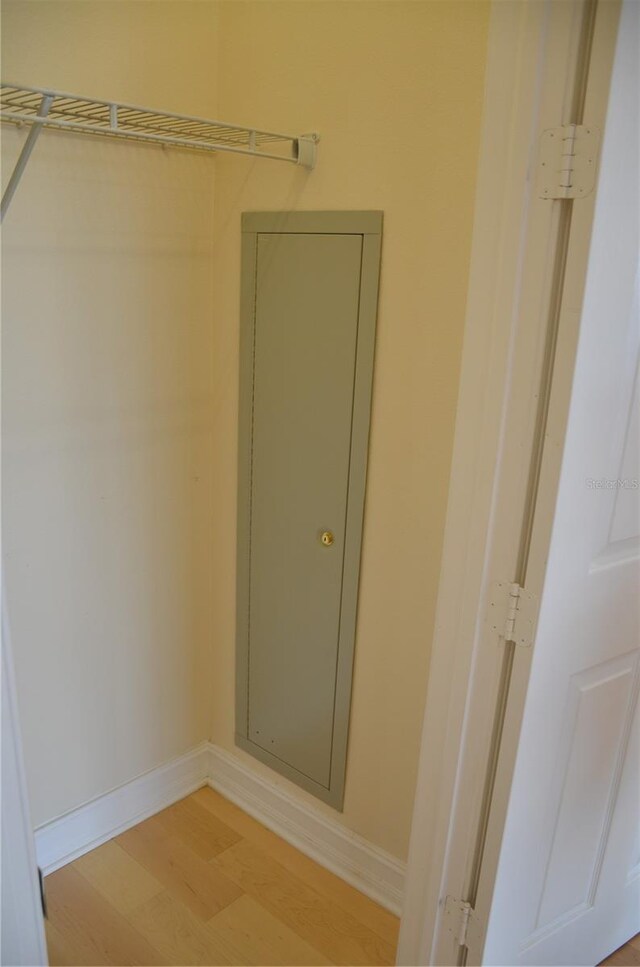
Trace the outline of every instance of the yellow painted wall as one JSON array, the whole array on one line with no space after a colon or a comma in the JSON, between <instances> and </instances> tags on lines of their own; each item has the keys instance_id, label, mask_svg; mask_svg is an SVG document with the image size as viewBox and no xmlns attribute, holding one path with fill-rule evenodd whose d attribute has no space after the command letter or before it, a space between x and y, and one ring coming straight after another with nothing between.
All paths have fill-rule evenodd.
<instances>
[{"instance_id":1,"label":"yellow painted wall","mask_svg":"<svg viewBox=\"0 0 640 967\"><path fill-rule=\"evenodd\" d=\"M4 563L33 821L42 823L188 750L207 736L210 701L212 546L211 522L214 394L211 355L214 161L209 157L48 132L41 136L3 226L3 491ZM212 4L92 2L3 2L3 78L186 111L215 112L217 107L216 12ZM3 127L3 181L8 175L26 132Z\"/></svg>"},{"instance_id":2,"label":"yellow painted wall","mask_svg":"<svg viewBox=\"0 0 640 967\"><path fill-rule=\"evenodd\" d=\"M5 523L6 568L29 777L36 822L42 822L210 737L262 774L264 767L235 749L233 739L236 462L240 212L259 209L383 209L385 222L370 458L346 795L342 823L396 856L406 856L439 568L463 323L488 21L488 0L260 0L112 2L108 0L5 0L3 8L3 77L296 132L318 130L322 137L316 171L222 155L216 159L53 134L43 136L6 222L3 259ZM24 134L10 130L3 143L3 160L14 158ZM277 776L276 780L304 801L312 798Z\"/></svg>"},{"instance_id":3,"label":"yellow painted wall","mask_svg":"<svg viewBox=\"0 0 640 967\"><path fill-rule=\"evenodd\" d=\"M0 10L2 33L2 77L4 81L51 88L98 98L120 100L165 110L211 116L217 109L217 88L218 4L212 0L46 0L3 0Z\"/></svg>"},{"instance_id":4,"label":"yellow painted wall","mask_svg":"<svg viewBox=\"0 0 640 967\"><path fill-rule=\"evenodd\" d=\"M220 157L217 167L214 245L216 422L214 631L215 667L212 738L229 750L233 747L234 589L238 320L240 213L246 210L313 209L383 209L385 220L369 470L345 803L344 824L400 858L407 850L442 541L464 315L488 23L488 3L472 2L377 2L268 0L224 3L221 8L219 103L230 120L250 120L274 130L321 132L318 168L312 173L265 162ZM278 780L297 796L311 799L284 780ZM264 768L243 755L261 773Z\"/></svg>"}]
</instances>

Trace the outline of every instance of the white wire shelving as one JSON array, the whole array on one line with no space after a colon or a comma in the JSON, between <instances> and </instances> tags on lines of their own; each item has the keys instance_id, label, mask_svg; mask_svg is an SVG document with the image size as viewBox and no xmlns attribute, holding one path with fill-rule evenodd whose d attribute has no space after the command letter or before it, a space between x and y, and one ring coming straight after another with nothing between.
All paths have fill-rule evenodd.
<instances>
[{"instance_id":1,"label":"white wire shelving","mask_svg":"<svg viewBox=\"0 0 640 967\"><path fill-rule=\"evenodd\" d=\"M316 134L292 135L272 132L191 116L159 111L113 101L104 101L42 88L20 86L3 82L0 86L0 121L30 128L29 134L1 201L3 217L13 196L39 133L44 127L98 136L166 145L198 151L235 153L300 165L312 170L315 164L318 138Z\"/></svg>"}]
</instances>

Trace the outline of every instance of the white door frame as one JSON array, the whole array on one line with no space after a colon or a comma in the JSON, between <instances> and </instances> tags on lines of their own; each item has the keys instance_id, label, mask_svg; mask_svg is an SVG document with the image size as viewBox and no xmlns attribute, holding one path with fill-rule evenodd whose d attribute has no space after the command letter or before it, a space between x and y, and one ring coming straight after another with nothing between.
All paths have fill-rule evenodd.
<instances>
[{"instance_id":1,"label":"white door frame","mask_svg":"<svg viewBox=\"0 0 640 967\"><path fill-rule=\"evenodd\" d=\"M484 619L495 582L526 582L527 590L540 598L556 493L580 314L595 193L574 202L538 198L536 176L539 137L543 130L582 119L603 130L619 10L618 1L497 0L492 6L484 110L461 377L445 537L398 956L398 964L459 964L458 922L452 901L471 901L475 908L468 940L468 963L478 963L481 955L524 702L531 650L505 645ZM572 266L565 262L569 239L581 239ZM506 730L495 730L496 708L507 708ZM487 775L490 761L498 762L494 785L488 790ZM478 852L478 830L484 824L487 834L482 856ZM597 38L597 56L591 57L591 38Z\"/></svg>"},{"instance_id":2,"label":"white door frame","mask_svg":"<svg viewBox=\"0 0 640 967\"><path fill-rule=\"evenodd\" d=\"M10 637L3 594L2 607L1 675L2 734L1 739L1 809L2 843L0 876L2 899L0 939L0 962L5 965L47 965L48 961L33 831L31 825L16 699L16 691Z\"/></svg>"}]
</instances>

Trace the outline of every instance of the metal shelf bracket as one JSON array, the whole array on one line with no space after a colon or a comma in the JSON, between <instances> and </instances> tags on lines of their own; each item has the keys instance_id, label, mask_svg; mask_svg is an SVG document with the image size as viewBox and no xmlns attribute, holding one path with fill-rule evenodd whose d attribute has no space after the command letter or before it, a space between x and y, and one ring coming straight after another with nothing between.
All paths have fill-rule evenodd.
<instances>
[{"instance_id":1,"label":"metal shelf bracket","mask_svg":"<svg viewBox=\"0 0 640 967\"><path fill-rule=\"evenodd\" d=\"M41 100L36 117L31 123L31 127L6 188L2 196L0 207L0 222L3 220L23 174L38 137L42 129L43 123L49 112L54 96L45 94Z\"/></svg>"}]
</instances>

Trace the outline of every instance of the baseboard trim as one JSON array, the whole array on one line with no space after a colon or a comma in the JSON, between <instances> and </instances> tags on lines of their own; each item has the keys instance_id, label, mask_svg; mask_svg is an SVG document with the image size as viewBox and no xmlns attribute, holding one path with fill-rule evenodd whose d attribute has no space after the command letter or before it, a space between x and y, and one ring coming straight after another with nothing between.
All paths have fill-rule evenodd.
<instances>
[{"instance_id":1,"label":"baseboard trim","mask_svg":"<svg viewBox=\"0 0 640 967\"><path fill-rule=\"evenodd\" d=\"M199 788L207 784L210 756L209 743L205 742L181 756L37 828L35 832L36 853L38 864L45 875L54 871Z\"/></svg>"},{"instance_id":2,"label":"baseboard trim","mask_svg":"<svg viewBox=\"0 0 640 967\"><path fill-rule=\"evenodd\" d=\"M293 846L395 914L400 916L404 890L405 864L324 814L317 808L292 796L276 782L259 775L235 756L211 743L205 742L183 755L39 827L35 832L37 861L45 875L52 872L203 786L209 785Z\"/></svg>"},{"instance_id":3,"label":"baseboard trim","mask_svg":"<svg viewBox=\"0 0 640 967\"><path fill-rule=\"evenodd\" d=\"M210 745L209 785L299 850L395 914L401 915L404 890L405 864L308 804L292 796L273 781L257 774L232 754L214 745Z\"/></svg>"}]
</instances>

